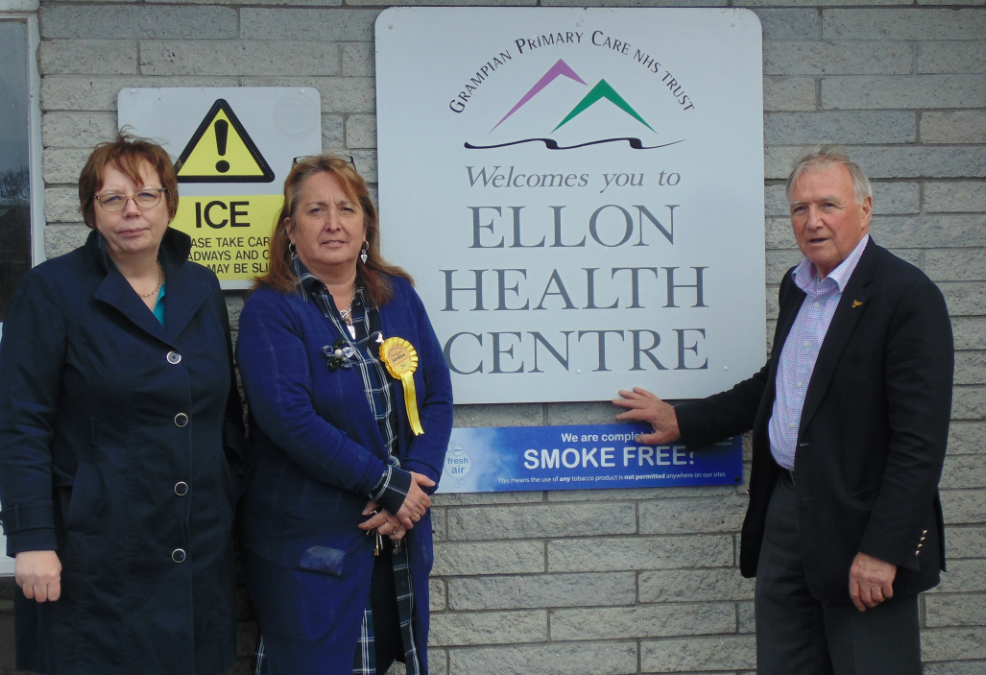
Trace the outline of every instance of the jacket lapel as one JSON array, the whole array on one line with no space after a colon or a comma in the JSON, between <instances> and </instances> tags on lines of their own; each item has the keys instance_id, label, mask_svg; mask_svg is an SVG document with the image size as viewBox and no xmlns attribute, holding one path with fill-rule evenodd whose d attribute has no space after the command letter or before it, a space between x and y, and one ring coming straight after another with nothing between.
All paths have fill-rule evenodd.
<instances>
[{"instance_id":1,"label":"jacket lapel","mask_svg":"<svg viewBox=\"0 0 986 675\"><path fill-rule=\"evenodd\" d=\"M802 412L799 434L806 429L824 397L839 360L849 341L860 318L869 307L870 291L869 287L873 279L876 267L877 245L871 240L864 251L843 293L823 342L811 376Z\"/></svg>"},{"instance_id":2,"label":"jacket lapel","mask_svg":"<svg viewBox=\"0 0 986 675\"><path fill-rule=\"evenodd\" d=\"M107 275L96 291L95 298L115 308L135 325L168 345L174 346L174 342L198 311L209 295L209 287L194 279L185 267L190 248L190 239L184 234L168 228L162 241L160 257L165 274L166 302L165 318L166 326L162 325L135 292L101 247L98 233L94 231L90 235L87 244L105 271Z\"/></svg>"},{"instance_id":3,"label":"jacket lapel","mask_svg":"<svg viewBox=\"0 0 986 675\"><path fill-rule=\"evenodd\" d=\"M184 268L188 263L181 265L172 264L166 257L164 265L166 278L165 327L167 335L172 339L176 340L210 295L208 286L194 279ZM155 317L154 322L160 325Z\"/></svg>"},{"instance_id":4,"label":"jacket lapel","mask_svg":"<svg viewBox=\"0 0 986 675\"><path fill-rule=\"evenodd\" d=\"M108 271L107 275L96 291L95 298L115 308L134 324L143 330L165 343L170 343L164 328L153 314L136 294L121 273L114 267Z\"/></svg>"},{"instance_id":5,"label":"jacket lapel","mask_svg":"<svg viewBox=\"0 0 986 675\"><path fill-rule=\"evenodd\" d=\"M793 283L790 270L786 274L784 282L787 286L782 303L779 310L778 322L775 332L775 337L772 350L772 372L776 370L776 366L779 361L781 352L802 304L806 294Z\"/></svg>"},{"instance_id":6,"label":"jacket lapel","mask_svg":"<svg viewBox=\"0 0 986 675\"><path fill-rule=\"evenodd\" d=\"M164 328L135 292L122 274L106 253L101 243L101 238L98 231L93 230L87 239L86 246L92 253L106 275L94 294L96 300L112 306L138 327L163 342L170 344Z\"/></svg>"},{"instance_id":7,"label":"jacket lapel","mask_svg":"<svg viewBox=\"0 0 986 675\"><path fill-rule=\"evenodd\" d=\"M782 281L781 303L770 360L770 368L768 372L767 387L761 409L767 414L762 419L764 425L766 425L772 412L773 403L776 393L776 373L783 348L806 294L794 284L790 269Z\"/></svg>"},{"instance_id":8,"label":"jacket lapel","mask_svg":"<svg viewBox=\"0 0 986 675\"><path fill-rule=\"evenodd\" d=\"M188 259L191 249L191 238L184 233L174 230L169 227L161 243L161 252L160 257L166 274L165 326L166 332L171 339L176 340L209 297L210 290L207 284L196 279L196 275L192 274L189 266Z\"/></svg>"}]
</instances>

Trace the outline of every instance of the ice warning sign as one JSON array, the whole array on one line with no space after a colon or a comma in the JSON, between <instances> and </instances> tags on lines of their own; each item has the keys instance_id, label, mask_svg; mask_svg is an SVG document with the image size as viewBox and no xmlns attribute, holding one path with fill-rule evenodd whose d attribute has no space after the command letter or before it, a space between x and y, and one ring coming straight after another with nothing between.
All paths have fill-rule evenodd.
<instances>
[{"instance_id":1,"label":"ice warning sign","mask_svg":"<svg viewBox=\"0 0 986 675\"><path fill-rule=\"evenodd\" d=\"M119 125L133 127L135 134L160 141L175 162L179 187L179 207L171 226L192 237L191 260L213 269L225 289L250 288L255 278L268 270L270 236L283 202L283 183L296 157L321 153L321 116L319 92L309 88L241 88L132 89L120 91L118 106Z\"/></svg>"},{"instance_id":2,"label":"ice warning sign","mask_svg":"<svg viewBox=\"0 0 986 675\"><path fill-rule=\"evenodd\" d=\"M221 281L255 277L267 272L269 257L270 234L283 202L282 194L274 195L182 197L172 226L190 235L193 247L189 258L212 269Z\"/></svg>"},{"instance_id":3,"label":"ice warning sign","mask_svg":"<svg viewBox=\"0 0 986 675\"><path fill-rule=\"evenodd\" d=\"M210 182L214 183L235 182L272 182L275 175L225 99L217 99L207 114L175 164L178 182Z\"/></svg>"}]
</instances>

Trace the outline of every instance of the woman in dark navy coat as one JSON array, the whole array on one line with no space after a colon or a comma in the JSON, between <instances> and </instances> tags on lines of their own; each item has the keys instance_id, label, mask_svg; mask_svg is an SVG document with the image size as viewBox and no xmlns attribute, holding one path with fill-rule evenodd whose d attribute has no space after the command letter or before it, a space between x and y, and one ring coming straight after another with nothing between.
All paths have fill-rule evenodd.
<instances>
[{"instance_id":1,"label":"woman in dark navy coat","mask_svg":"<svg viewBox=\"0 0 986 675\"><path fill-rule=\"evenodd\" d=\"M241 472L242 410L232 374L232 353L226 308L215 274L189 260L190 238L167 227L176 210L178 197L174 167L162 147L121 135L116 142L99 145L82 171L79 188L83 218L93 230L82 248L37 266L23 277L8 308L0 352L0 497L8 554L15 557L16 581L22 590L15 602L18 667L52 675L217 674L231 666L235 657L235 608L232 541L234 506Z\"/></svg>"},{"instance_id":2,"label":"woman in dark navy coat","mask_svg":"<svg viewBox=\"0 0 986 675\"><path fill-rule=\"evenodd\" d=\"M242 538L248 587L264 637L262 665L270 675L384 674L395 659L404 661L408 675L427 674L428 578L433 559L429 496L440 478L452 424L450 373L421 301L403 271L384 262L379 253L377 216L363 179L344 160L316 156L297 163L285 183L285 203L271 241L270 270L247 301L241 315L238 361L251 412L256 466L243 502Z\"/></svg>"}]
</instances>

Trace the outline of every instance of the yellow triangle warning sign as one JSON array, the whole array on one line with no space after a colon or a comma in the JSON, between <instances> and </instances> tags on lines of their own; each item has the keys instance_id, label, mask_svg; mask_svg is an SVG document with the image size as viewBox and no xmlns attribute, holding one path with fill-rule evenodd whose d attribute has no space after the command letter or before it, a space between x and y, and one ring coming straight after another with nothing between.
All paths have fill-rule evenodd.
<instances>
[{"instance_id":1,"label":"yellow triangle warning sign","mask_svg":"<svg viewBox=\"0 0 986 675\"><path fill-rule=\"evenodd\" d=\"M275 175L225 99L217 99L186 146L176 164L178 182L205 183L273 182Z\"/></svg>"}]
</instances>

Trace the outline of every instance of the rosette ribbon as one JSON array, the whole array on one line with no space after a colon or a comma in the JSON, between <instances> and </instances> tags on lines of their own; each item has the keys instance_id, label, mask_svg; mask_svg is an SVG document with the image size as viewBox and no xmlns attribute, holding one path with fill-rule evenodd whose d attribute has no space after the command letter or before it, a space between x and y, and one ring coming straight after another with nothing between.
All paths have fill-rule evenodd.
<instances>
[{"instance_id":1,"label":"rosette ribbon","mask_svg":"<svg viewBox=\"0 0 986 675\"><path fill-rule=\"evenodd\" d=\"M409 422L415 435L420 435L424 433L420 420L417 406L414 380L413 375L417 368L419 359L415 349L407 340L397 337L387 338L380 346L379 351L381 359L390 375L403 383L405 403Z\"/></svg>"}]
</instances>

